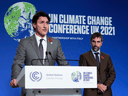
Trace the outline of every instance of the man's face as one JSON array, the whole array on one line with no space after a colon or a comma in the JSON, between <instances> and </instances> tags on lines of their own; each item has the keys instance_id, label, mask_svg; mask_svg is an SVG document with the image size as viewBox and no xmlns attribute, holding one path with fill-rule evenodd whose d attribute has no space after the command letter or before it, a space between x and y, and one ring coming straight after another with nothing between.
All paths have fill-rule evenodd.
<instances>
[{"instance_id":1,"label":"man's face","mask_svg":"<svg viewBox=\"0 0 128 96\"><path fill-rule=\"evenodd\" d=\"M103 42L102 42L100 37L97 38L96 36L93 40L92 38L91 44L93 51L97 52L100 48L101 47Z\"/></svg>"},{"instance_id":2,"label":"man's face","mask_svg":"<svg viewBox=\"0 0 128 96\"><path fill-rule=\"evenodd\" d=\"M47 18L48 17L44 17L43 16L39 17L39 19L37 20L37 24L33 24L33 27L36 28L36 34L41 37L45 36L47 34L49 27L49 22Z\"/></svg>"}]
</instances>

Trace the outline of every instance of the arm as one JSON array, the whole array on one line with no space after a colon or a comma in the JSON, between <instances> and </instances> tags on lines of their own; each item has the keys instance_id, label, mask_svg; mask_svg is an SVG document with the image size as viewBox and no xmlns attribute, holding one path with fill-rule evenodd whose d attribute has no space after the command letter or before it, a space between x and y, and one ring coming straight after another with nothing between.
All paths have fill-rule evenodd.
<instances>
[{"instance_id":1,"label":"arm","mask_svg":"<svg viewBox=\"0 0 128 96\"><path fill-rule=\"evenodd\" d=\"M113 64L111 59L109 55L108 66L107 67L108 71L108 75L107 79L104 83L104 85L108 86L106 87L111 87L111 86L114 81L116 76L116 72L115 72Z\"/></svg>"},{"instance_id":2,"label":"arm","mask_svg":"<svg viewBox=\"0 0 128 96\"><path fill-rule=\"evenodd\" d=\"M17 78L19 74L22 69L25 59L25 49L22 43L22 39L19 43L17 50L16 55L13 62L12 69L11 78L12 80L10 84L15 84L16 85L16 84L15 81L16 83L16 78Z\"/></svg>"},{"instance_id":3,"label":"arm","mask_svg":"<svg viewBox=\"0 0 128 96\"><path fill-rule=\"evenodd\" d=\"M80 55L79 67L80 66L87 66L87 62L85 57L82 55ZM97 84L97 88L101 90L103 93L107 88L108 87L102 84Z\"/></svg>"},{"instance_id":4,"label":"arm","mask_svg":"<svg viewBox=\"0 0 128 96\"><path fill-rule=\"evenodd\" d=\"M102 84L98 84L97 87L99 89L104 93L105 90L106 92L107 88L111 87L111 86L115 79L115 73L116 75L113 64L109 55L109 59L107 64L108 64L107 68L108 72L108 76L106 81L104 81L106 82Z\"/></svg>"}]
</instances>

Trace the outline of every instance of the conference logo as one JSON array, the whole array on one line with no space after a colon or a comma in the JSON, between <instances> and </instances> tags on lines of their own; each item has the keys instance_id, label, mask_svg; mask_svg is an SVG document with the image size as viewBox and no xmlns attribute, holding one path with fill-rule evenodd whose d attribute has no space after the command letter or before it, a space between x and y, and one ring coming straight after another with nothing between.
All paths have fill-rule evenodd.
<instances>
[{"instance_id":1,"label":"conference logo","mask_svg":"<svg viewBox=\"0 0 128 96\"><path fill-rule=\"evenodd\" d=\"M75 71L77 72L73 72L71 75L71 78L73 82L79 82L80 81L82 77L80 72L79 71Z\"/></svg>"},{"instance_id":2,"label":"conference logo","mask_svg":"<svg viewBox=\"0 0 128 96\"><path fill-rule=\"evenodd\" d=\"M19 42L20 40L21 39L31 36L35 33L33 29L32 22L31 23L32 19L32 18L36 12L36 9L33 4L26 2L19 2L17 3L16 3L9 7L6 13L5 12L4 21L4 25L7 32L10 37L14 39L14 40Z\"/></svg>"},{"instance_id":3,"label":"conference logo","mask_svg":"<svg viewBox=\"0 0 128 96\"><path fill-rule=\"evenodd\" d=\"M39 82L42 78L42 73L37 71L33 71L35 72L31 72L30 75L30 79L34 82Z\"/></svg>"},{"instance_id":4,"label":"conference logo","mask_svg":"<svg viewBox=\"0 0 128 96\"><path fill-rule=\"evenodd\" d=\"M92 72L83 72L83 81L89 81L94 78L92 77L94 76L89 76L92 75Z\"/></svg>"}]
</instances>

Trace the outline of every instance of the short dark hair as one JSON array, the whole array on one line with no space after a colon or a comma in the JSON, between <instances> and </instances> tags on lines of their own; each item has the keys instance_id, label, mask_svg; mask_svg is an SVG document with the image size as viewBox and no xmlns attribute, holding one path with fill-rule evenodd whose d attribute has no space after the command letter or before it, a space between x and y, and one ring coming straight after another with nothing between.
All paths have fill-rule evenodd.
<instances>
[{"instance_id":1,"label":"short dark hair","mask_svg":"<svg viewBox=\"0 0 128 96\"><path fill-rule=\"evenodd\" d=\"M38 20L40 16L47 17L47 18L50 23L50 19L49 15L42 11L37 12L33 17L32 20L32 25L33 23L37 24L37 20ZM34 30L36 29L34 28L33 26Z\"/></svg>"},{"instance_id":2,"label":"short dark hair","mask_svg":"<svg viewBox=\"0 0 128 96\"><path fill-rule=\"evenodd\" d=\"M90 39L92 42L92 38L93 40L95 37L99 38L97 37L101 38L102 43L103 41L103 36L98 32L96 32L92 34Z\"/></svg>"}]
</instances>

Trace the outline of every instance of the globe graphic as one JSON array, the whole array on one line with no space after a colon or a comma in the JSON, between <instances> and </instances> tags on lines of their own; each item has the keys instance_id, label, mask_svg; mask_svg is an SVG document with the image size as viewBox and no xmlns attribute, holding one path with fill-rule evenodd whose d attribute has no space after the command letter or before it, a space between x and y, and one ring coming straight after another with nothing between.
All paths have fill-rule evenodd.
<instances>
[{"instance_id":1,"label":"globe graphic","mask_svg":"<svg viewBox=\"0 0 128 96\"><path fill-rule=\"evenodd\" d=\"M36 8L34 7L35 6L27 2L19 2L14 4L10 7L9 8L5 14L4 21L4 25L7 32L14 40L19 42L21 38L22 39L28 37L34 34L33 26L32 25L32 21L31 23L33 15L36 13Z\"/></svg>"},{"instance_id":2,"label":"globe graphic","mask_svg":"<svg viewBox=\"0 0 128 96\"><path fill-rule=\"evenodd\" d=\"M78 71L74 72L71 74L72 81L73 80L75 82L79 82L80 79L81 81L81 73Z\"/></svg>"}]
</instances>

